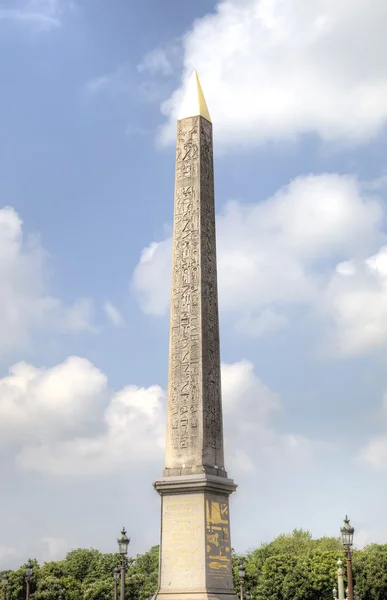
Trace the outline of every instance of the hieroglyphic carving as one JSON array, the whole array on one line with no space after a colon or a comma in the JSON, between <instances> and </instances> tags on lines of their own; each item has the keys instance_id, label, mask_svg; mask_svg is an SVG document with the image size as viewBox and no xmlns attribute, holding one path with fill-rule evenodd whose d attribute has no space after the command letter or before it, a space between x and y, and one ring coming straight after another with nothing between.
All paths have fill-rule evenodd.
<instances>
[{"instance_id":1,"label":"hieroglyphic carving","mask_svg":"<svg viewBox=\"0 0 387 600\"><path fill-rule=\"evenodd\" d=\"M221 402L220 362L218 303L217 282L216 243L213 164L212 126L208 121L201 119L200 170L201 210L201 241L202 303L202 319L205 324L203 331L203 386L206 396L203 406L205 415L204 442L204 453L206 464L215 464L223 467L222 417Z\"/></svg>"},{"instance_id":2,"label":"hieroglyphic carving","mask_svg":"<svg viewBox=\"0 0 387 600\"><path fill-rule=\"evenodd\" d=\"M198 417L199 397L201 392L200 307L200 266L199 262L200 242L200 211L199 150L199 119L189 119L179 122L176 155L176 174L174 228L174 247L171 314L170 364L169 375L169 423L170 466L190 464L186 449L194 450L199 449L200 421ZM198 463L196 458L191 464Z\"/></svg>"},{"instance_id":3,"label":"hieroglyphic carving","mask_svg":"<svg viewBox=\"0 0 387 600\"><path fill-rule=\"evenodd\" d=\"M219 330L218 318L214 194L213 170L212 125L200 116L179 120L177 133L172 284L167 443L167 468L199 466L223 467L222 421L220 383Z\"/></svg>"}]
</instances>

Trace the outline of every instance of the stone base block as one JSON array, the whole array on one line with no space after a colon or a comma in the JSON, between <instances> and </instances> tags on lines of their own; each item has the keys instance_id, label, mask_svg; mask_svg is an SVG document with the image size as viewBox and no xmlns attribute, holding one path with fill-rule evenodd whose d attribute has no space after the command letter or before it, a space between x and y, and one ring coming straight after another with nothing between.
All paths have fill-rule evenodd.
<instances>
[{"instance_id":1,"label":"stone base block","mask_svg":"<svg viewBox=\"0 0 387 600\"><path fill-rule=\"evenodd\" d=\"M217 590L189 591L176 591L172 592L161 590L155 594L152 600L239 600L237 595L233 592L221 590L215 591Z\"/></svg>"}]
</instances>

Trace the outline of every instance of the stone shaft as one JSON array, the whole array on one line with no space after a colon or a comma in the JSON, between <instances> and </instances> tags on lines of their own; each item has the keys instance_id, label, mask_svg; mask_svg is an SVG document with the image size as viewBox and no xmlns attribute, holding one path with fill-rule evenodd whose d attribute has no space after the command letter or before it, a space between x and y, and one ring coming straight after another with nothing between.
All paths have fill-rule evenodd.
<instances>
[{"instance_id":1,"label":"stone shaft","mask_svg":"<svg viewBox=\"0 0 387 600\"><path fill-rule=\"evenodd\" d=\"M175 189L170 337L169 371L165 476L172 476L205 473L227 477L224 466L220 372L219 330L216 253L212 124L200 115L178 121L177 135Z\"/></svg>"},{"instance_id":2,"label":"stone shaft","mask_svg":"<svg viewBox=\"0 0 387 600\"><path fill-rule=\"evenodd\" d=\"M233 587L229 513L229 496L237 487L228 477L224 466L221 391L216 249L212 128L207 107L196 72L194 73L183 119L178 121L176 159L170 335L166 454L164 476L153 484L161 497L161 531L159 585L155 600L237 600Z\"/></svg>"}]
</instances>

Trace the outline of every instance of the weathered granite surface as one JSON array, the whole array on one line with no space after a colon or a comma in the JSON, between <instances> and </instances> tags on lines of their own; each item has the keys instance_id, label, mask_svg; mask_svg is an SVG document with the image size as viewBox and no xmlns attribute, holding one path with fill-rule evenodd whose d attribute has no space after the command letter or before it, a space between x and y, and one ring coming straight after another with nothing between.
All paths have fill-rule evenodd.
<instances>
[{"instance_id":1,"label":"weathered granite surface","mask_svg":"<svg viewBox=\"0 0 387 600\"><path fill-rule=\"evenodd\" d=\"M196 115L179 120L177 131L171 307L166 452L166 461L163 476L154 485L162 500L159 588L155 598L170 600L194 599L201 600L236 600L232 579L229 510L229 496L236 488L234 482L227 478L224 462L220 361L215 218L212 126L199 82L195 73L194 91L199 109Z\"/></svg>"}]
</instances>

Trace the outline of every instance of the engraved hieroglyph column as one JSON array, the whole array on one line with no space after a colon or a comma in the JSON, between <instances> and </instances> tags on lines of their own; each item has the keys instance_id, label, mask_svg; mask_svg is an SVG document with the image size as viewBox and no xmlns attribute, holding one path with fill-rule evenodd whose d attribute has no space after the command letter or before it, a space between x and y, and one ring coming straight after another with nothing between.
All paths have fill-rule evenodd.
<instances>
[{"instance_id":1,"label":"engraved hieroglyph column","mask_svg":"<svg viewBox=\"0 0 387 600\"><path fill-rule=\"evenodd\" d=\"M196 71L187 90L177 131L170 336L169 373L167 417L166 460L163 476L154 485L162 499L159 587L157 597L173 600L184 598L236 600L232 580L229 508L229 496L236 488L234 482L227 478L224 463L219 336L214 190L212 124Z\"/></svg>"}]
</instances>

